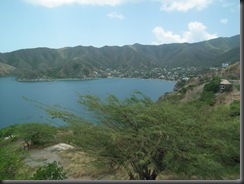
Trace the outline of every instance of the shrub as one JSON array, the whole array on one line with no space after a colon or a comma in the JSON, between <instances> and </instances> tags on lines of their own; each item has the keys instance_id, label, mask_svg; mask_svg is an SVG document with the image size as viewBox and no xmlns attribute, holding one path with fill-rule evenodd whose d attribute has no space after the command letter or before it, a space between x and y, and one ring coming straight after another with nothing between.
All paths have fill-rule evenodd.
<instances>
[{"instance_id":1,"label":"shrub","mask_svg":"<svg viewBox=\"0 0 244 184\"><path fill-rule=\"evenodd\" d=\"M234 87L239 91L240 91L240 84L238 83L237 85L236 83Z\"/></svg>"},{"instance_id":2,"label":"shrub","mask_svg":"<svg viewBox=\"0 0 244 184\"><path fill-rule=\"evenodd\" d=\"M236 116L240 116L240 101L236 100L234 100L230 105L230 116L235 117Z\"/></svg>"},{"instance_id":3,"label":"shrub","mask_svg":"<svg viewBox=\"0 0 244 184\"><path fill-rule=\"evenodd\" d=\"M19 131L19 136L25 140L26 141L30 141L32 145L40 146L45 144L54 142L55 138L56 131L57 131L56 127L52 126L48 124L42 123L24 123L26 124L21 124L18 129Z\"/></svg>"},{"instance_id":4,"label":"shrub","mask_svg":"<svg viewBox=\"0 0 244 184\"><path fill-rule=\"evenodd\" d=\"M2 143L0 140L0 180L13 180L17 179L19 170L21 169L23 165L23 161L25 153L24 151L18 149L14 149L14 148L8 145L2 145Z\"/></svg>"},{"instance_id":5,"label":"shrub","mask_svg":"<svg viewBox=\"0 0 244 184\"><path fill-rule=\"evenodd\" d=\"M62 180L67 178L66 174L67 173L63 171L63 166L59 165L60 164L55 161L51 163L48 163L50 164L38 168L38 169L31 179L34 180Z\"/></svg>"},{"instance_id":6,"label":"shrub","mask_svg":"<svg viewBox=\"0 0 244 184\"><path fill-rule=\"evenodd\" d=\"M203 91L206 92L210 92L217 93L219 91L219 87L220 81L221 81L219 77L214 77L211 81L204 86Z\"/></svg>"},{"instance_id":7,"label":"shrub","mask_svg":"<svg viewBox=\"0 0 244 184\"><path fill-rule=\"evenodd\" d=\"M214 105L215 103L215 94L212 92L203 92L200 99L201 101L209 105Z\"/></svg>"}]
</instances>

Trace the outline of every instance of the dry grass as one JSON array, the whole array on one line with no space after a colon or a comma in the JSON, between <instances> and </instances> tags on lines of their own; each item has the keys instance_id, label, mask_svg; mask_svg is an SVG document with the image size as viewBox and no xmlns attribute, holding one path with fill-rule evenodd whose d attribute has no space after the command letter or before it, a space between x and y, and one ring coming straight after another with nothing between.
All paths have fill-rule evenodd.
<instances>
[{"instance_id":1,"label":"dry grass","mask_svg":"<svg viewBox=\"0 0 244 184\"><path fill-rule=\"evenodd\" d=\"M64 164L63 165L68 176L72 177L73 178L77 178L86 176L90 176L89 169L89 163L91 160L85 153L77 151L73 151L73 150L71 151L67 151L61 152L58 154L61 158L66 160L66 163Z\"/></svg>"},{"instance_id":2,"label":"dry grass","mask_svg":"<svg viewBox=\"0 0 244 184\"><path fill-rule=\"evenodd\" d=\"M30 180L33 175L39 167L40 166L32 167L31 167L25 164L23 164L23 166L22 166L20 171L19 169L18 176L18 180Z\"/></svg>"},{"instance_id":3,"label":"dry grass","mask_svg":"<svg viewBox=\"0 0 244 184\"><path fill-rule=\"evenodd\" d=\"M216 97L216 105L225 104L225 105L229 105L235 100L240 100L240 91L239 91L236 89L234 89L234 90L230 92L226 92L218 94Z\"/></svg>"},{"instance_id":4,"label":"dry grass","mask_svg":"<svg viewBox=\"0 0 244 184\"><path fill-rule=\"evenodd\" d=\"M66 160L64 164L62 164L66 172L68 177L73 180L102 180L127 180L128 178L127 173L121 168L111 171L109 168L104 165L98 165L94 166L94 161L96 160L90 157L85 153L80 151L70 150L66 151L58 153L58 154L61 158Z\"/></svg>"},{"instance_id":5,"label":"dry grass","mask_svg":"<svg viewBox=\"0 0 244 184\"><path fill-rule=\"evenodd\" d=\"M90 157L86 154L84 152L71 150L69 151L60 152L59 154L58 154L61 158L66 160L65 164L63 164L64 168L67 173L68 176L73 179L80 179L84 178L93 180L96 179L100 179L108 175L110 175L110 171L105 166L101 169L98 168L93 165L94 159Z\"/></svg>"},{"instance_id":6,"label":"dry grass","mask_svg":"<svg viewBox=\"0 0 244 184\"><path fill-rule=\"evenodd\" d=\"M191 101L199 99L203 90L204 84L201 85L196 87L195 87L191 90L187 90L187 91L184 98L180 100L183 102L190 101Z\"/></svg>"}]
</instances>

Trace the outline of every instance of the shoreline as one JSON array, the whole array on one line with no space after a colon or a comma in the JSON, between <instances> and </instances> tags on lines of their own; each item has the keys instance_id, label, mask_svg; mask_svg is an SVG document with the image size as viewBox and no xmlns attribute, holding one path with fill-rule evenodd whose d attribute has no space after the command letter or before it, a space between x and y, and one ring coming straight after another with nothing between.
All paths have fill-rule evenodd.
<instances>
[{"instance_id":1,"label":"shoreline","mask_svg":"<svg viewBox=\"0 0 244 184\"><path fill-rule=\"evenodd\" d=\"M95 80L100 78L68 78L52 79L19 79L15 78L16 81L19 82L46 82L61 81L75 81L90 80Z\"/></svg>"},{"instance_id":2,"label":"shoreline","mask_svg":"<svg viewBox=\"0 0 244 184\"><path fill-rule=\"evenodd\" d=\"M140 78L135 78L137 77L133 78L129 77L128 78L124 77L114 77L98 78L66 78L50 79L19 79L14 76L0 76L0 78L10 77L15 79L18 82L46 82L63 81L83 81L90 80L107 79L129 79L146 80L154 80L170 82L176 82L180 79L174 80L167 79L153 78L146 78L148 79Z\"/></svg>"}]
</instances>

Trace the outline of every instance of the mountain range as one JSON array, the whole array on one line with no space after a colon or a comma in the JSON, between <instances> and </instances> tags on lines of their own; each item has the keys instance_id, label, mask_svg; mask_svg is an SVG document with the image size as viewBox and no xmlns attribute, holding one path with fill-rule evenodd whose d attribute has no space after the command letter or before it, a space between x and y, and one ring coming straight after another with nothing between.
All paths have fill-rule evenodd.
<instances>
[{"instance_id":1,"label":"mountain range","mask_svg":"<svg viewBox=\"0 0 244 184\"><path fill-rule=\"evenodd\" d=\"M0 53L0 76L11 75L24 79L31 79L42 78L46 79L67 78L93 78L97 76L106 76L106 69L117 70L123 72L129 71L134 72L138 70L151 70L155 68L194 67L216 67L221 66L222 63L229 63L231 64L240 61L240 34L232 37L221 37L211 40L194 43L177 43L157 45L143 45L139 44L127 45L121 47L117 46L106 46L99 48L91 46L87 46L65 47L60 49L42 48L23 49L6 53Z\"/></svg>"}]
</instances>

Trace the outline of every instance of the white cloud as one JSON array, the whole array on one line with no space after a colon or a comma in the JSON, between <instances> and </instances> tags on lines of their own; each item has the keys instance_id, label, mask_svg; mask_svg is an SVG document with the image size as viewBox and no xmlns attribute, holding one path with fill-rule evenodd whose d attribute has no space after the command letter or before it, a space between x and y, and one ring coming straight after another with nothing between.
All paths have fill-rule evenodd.
<instances>
[{"instance_id":1,"label":"white cloud","mask_svg":"<svg viewBox=\"0 0 244 184\"><path fill-rule=\"evenodd\" d=\"M161 10L164 11L172 11L176 10L177 11L181 11L185 12L189 10L194 9L201 10L205 8L212 3L213 0L163 0L162 3Z\"/></svg>"},{"instance_id":2,"label":"white cloud","mask_svg":"<svg viewBox=\"0 0 244 184\"><path fill-rule=\"evenodd\" d=\"M220 23L225 24L226 24L228 23L228 19L222 19L221 18Z\"/></svg>"},{"instance_id":3,"label":"white cloud","mask_svg":"<svg viewBox=\"0 0 244 184\"><path fill-rule=\"evenodd\" d=\"M108 16L108 17L122 20L124 19L124 16L123 15L116 12L112 12L106 15Z\"/></svg>"},{"instance_id":4,"label":"white cloud","mask_svg":"<svg viewBox=\"0 0 244 184\"><path fill-rule=\"evenodd\" d=\"M159 27L155 27L153 30L153 34L154 33L158 41L154 43L157 44L167 43L178 42L183 42L180 36L172 33L171 31L165 31L162 27L158 26Z\"/></svg>"},{"instance_id":5,"label":"white cloud","mask_svg":"<svg viewBox=\"0 0 244 184\"><path fill-rule=\"evenodd\" d=\"M83 5L94 5L101 6L105 5L114 6L119 5L127 1L128 0L24 0L25 2L30 3L34 5L38 5L46 7L51 8L58 6L60 6L66 4L73 4L75 3Z\"/></svg>"},{"instance_id":6,"label":"white cloud","mask_svg":"<svg viewBox=\"0 0 244 184\"><path fill-rule=\"evenodd\" d=\"M153 44L157 44L174 43L181 43L186 42L190 43L197 42L210 39L217 38L217 35L215 34L211 34L206 31L207 27L200 22L192 22L188 23L188 31L185 31L182 35L174 34L173 32L164 30L165 29L159 26L154 28L152 31L155 36L157 40L158 41L153 42Z\"/></svg>"}]
</instances>

